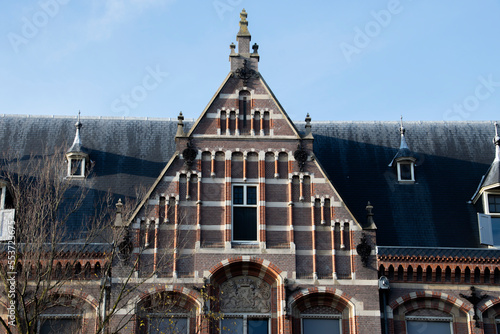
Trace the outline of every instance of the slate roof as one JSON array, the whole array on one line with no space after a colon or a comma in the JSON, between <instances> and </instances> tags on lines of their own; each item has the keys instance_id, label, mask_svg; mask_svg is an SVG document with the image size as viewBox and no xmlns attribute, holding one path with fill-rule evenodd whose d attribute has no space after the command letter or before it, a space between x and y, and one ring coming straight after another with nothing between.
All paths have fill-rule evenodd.
<instances>
[{"instance_id":1,"label":"slate roof","mask_svg":"<svg viewBox=\"0 0 500 334\"><path fill-rule=\"evenodd\" d=\"M400 143L399 124L395 122L316 122L312 128L315 140L315 154L348 207L361 225L366 222L365 206L369 200L373 206L374 220L378 228L377 237L377 245L444 247L479 247L477 220L475 208L469 202L495 156L495 147L491 143L494 128L492 122L405 122L406 138L409 146L417 156L414 184L398 184L396 170L388 165L398 150Z\"/></svg>"},{"instance_id":2,"label":"slate roof","mask_svg":"<svg viewBox=\"0 0 500 334\"><path fill-rule=\"evenodd\" d=\"M495 157L495 147L491 143L493 127L491 122L405 122L407 144L416 155L415 184L398 184L395 169L388 166L400 147L399 122L333 122L312 122L312 131L315 141L315 155L346 204L360 224L366 224L366 205L369 200L372 204L375 222L377 226L377 244L385 246L464 247L479 247L476 211L469 201ZM95 185L83 209L91 210L96 199L109 189L117 197L132 196L139 184L149 187L155 180L175 150L176 119L84 118L82 120L81 138L83 147L94 162L94 173ZM0 115L0 145L3 152L9 147L25 154L32 152L43 152L44 146L69 148L75 135L75 117L52 117ZM304 129L305 122L294 122L298 129ZM185 122L186 133L193 123L191 119ZM78 229L78 217L75 217L73 229Z\"/></svg>"}]
</instances>

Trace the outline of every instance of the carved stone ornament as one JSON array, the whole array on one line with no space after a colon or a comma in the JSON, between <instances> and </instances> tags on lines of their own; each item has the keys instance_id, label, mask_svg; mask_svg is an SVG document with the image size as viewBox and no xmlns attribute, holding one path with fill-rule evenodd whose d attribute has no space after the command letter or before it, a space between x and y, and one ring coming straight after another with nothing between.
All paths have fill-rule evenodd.
<instances>
[{"instance_id":1,"label":"carved stone ornament","mask_svg":"<svg viewBox=\"0 0 500 334\"><path fill-rule=\"evenodd\" d=\"M246 58L243 62L243 67L238 68L235 72L235 73L238 78L242 79L245 85L246 86L250 78L258 78L258 73L254 70L249 67Z\"/></svg>"},{"instance_id":2,"label":"carved stone ornament","mask_svg":"<svg viewBox=\"0 0 500 334\"><path fill-rule=\"evenodd\" d=\"M356 249L358 254L361 258L362 263L364 267L367 267L369 262L369 258L371 254L372 248L370 244L369 245L365 234L363 234L361 240L360 244L357 245Z\"/></svg>"},{"instance_id":3,"label":"carved stone ornament","mask_svg":"<svg viewBox=\"0 0 500 334\"><path fill-rule=\"evenodd\" d=\"M299 167L300 172L303 172L304 170L305 162L307 161L308 155L307 151L303 148L301 144L300 143L294 153L294 157Z\"/></svg>"},{"instance_id":4,"label":"carved stone ornament","mask_svg":"<svg viewBox=\"0 0 500 334\"><path fill-rule=\"evenodd\" d=\"M182 154L185 161L185 164L187 165L190 169L197 155L197 151L194 149L192 144L188 140L187 147L187 148L183 150Z\"/></svg>"},{"instance_id":5,"label":"carved stone ornament","mask_svg":"<svg viewBox=\"0 0 500 334\"><path fill-rule=\"evenodd\" d=\"M221 311L226 313L250 312L255 313L269 313L271 310L271 288L269 284L258 278L250 276L240 276L229 279L221 285Z\"/></svg>"}]
</instances>

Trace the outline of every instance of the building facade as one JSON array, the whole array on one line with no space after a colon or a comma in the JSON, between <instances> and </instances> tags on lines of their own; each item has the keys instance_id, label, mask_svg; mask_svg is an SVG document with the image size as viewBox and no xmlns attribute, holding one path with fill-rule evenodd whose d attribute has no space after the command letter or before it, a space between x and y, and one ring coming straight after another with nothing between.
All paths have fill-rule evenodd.
<instances>
[{"instance_id":1,"label":"building facade","mask_svg":"<svg viewBox=\"0 0 500 334\"><path fill-rule=\"evenodd\" d=\"M243 9L236 45L230 44L230 72L196 121L184 120L182 114L175 120L158 120L85 118L76 122L76 135L70 118L1 116L2 139L15 136L20 139L10 147L27 154L66 143L67 176L77 187L80 178L93 179L92 189L81 210L91 210L108 189L117 203L116 216L109 220L114 232L113 244L121 245L109 271L103 272L107 244L95 243L94 251L79 255L73 273L79 277L67 281L58 291L59 300L43 312L37 331L45 334L77 326L72 332L94 333L107 313L113 314L103 330L125 333L376 333L500 333L500 275L497 226L500 215L500 140L491 122L451 123L434 122L368 123L312 122L308 114L304 122L292 122L259 72L258 44L251 46L247 15ZM130 215L122 214L124 198L133 196L134 186L145 185L148 191ZM3 320L8 318L9 298L1 296ZM124 281L135 289L120 300ZM9 186L2 180L2 206ZM75 221L74 231L84 229L82 222Z\"/></svg>"}]
</instances>

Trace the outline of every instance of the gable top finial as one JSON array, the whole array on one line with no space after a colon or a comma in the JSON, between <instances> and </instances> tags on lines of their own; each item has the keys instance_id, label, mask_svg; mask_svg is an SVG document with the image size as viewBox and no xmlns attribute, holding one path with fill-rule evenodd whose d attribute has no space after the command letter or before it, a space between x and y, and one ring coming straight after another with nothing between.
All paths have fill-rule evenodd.
<instances>
[{"instance_id":1,"label":"gable top finial","mask_svg":"<svg viewBox=\"0 0 500 334\"><path fill-rule=\"evenodd\" d=\"M251 36L248 29L247 13L244 8L240 14L240 21L239 26L240 24L240 29L237 35L237 37L242 37L246 36L250 37Z\"/></svg>"},{"instance_id":2,"label":"gable top finial","mask_svg":"<svg viewBox=\"0 0 500 334\"><path fill-rule=\"evenodd\" d=\"M80 129L82 128L82 124L80 120L80 116L81 112L79 110L78 115L77 121L75 124L76 131L74 140L72 145L68 151L68 153L71 153L82 152L82 144L80 134Z\"/></svg>"}]
</instances>

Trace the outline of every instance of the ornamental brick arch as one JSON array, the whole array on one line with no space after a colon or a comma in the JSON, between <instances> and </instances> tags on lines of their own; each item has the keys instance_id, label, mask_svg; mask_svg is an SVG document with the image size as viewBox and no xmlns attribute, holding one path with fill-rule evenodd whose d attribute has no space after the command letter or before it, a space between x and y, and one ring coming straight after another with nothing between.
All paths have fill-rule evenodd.
<instances>
[{"instance_id":1,"label":"ornamental brick arch","mask_svg":"<svg viewBox=\"0 0 500 334\"><path fill-rule=\"evenodd\" d=\"M419 316L435 316L434 312L441 312L452 317L453 327L453 333L459 333L466 332L474 325L472 321L474 315L474 311L471 306L460 299L445 293L430 291L420 291L409 293L394 300L389 305L392 311L392 322L390 322L391 330L396 333L406 333L405 316L419 311ZM425 314L426 310L428 310L428 314Z\"/></svg>"},{"instance_id":2,"label":"ornamental brick arch","mask_svg":"<svg viewBox=\"0 0 500 334\"><path fill-rule=\"evenodd\" d=\"M147 334L149 326L155 326L162 322L169 323L173 323L173 319L184 318L189 328L189 332L193 332L200 327L201 321L201 311L203 308L203 299L198 291L177 285L161 285L149 289L143 292L138 296L132 299L129 303L135 305L135 323L136 333L143 334ZM161 319L156 323L150 324L152 314L155 319Z\"/></svg>"},{"instance_id":3,"label":"ornamental brick arch","mask_svg":"<svg viewBox=\"0 0 500 334\"><path fill-rule=\"evenodd\" d=\"M288 309L291 310L291 317L293 333L301 333L301 315L305 313L310 314L320 314L323 316L336 316L340 317L342 324L342 332L352 334L357 333L356 324L356 301L349 295L339 289L326 287L311 287L313 288L301 289L290 296L288 302Z\"/></svg>"},{"instance_id":4,"label":"ornamental brick arch","mask_svg":"<svg viewBox=\"0 0 500 334\"><path fill-rule=\"evenodd\" d=\"M280 269L269 261L257 257L243 256L238 256L223 260L214 266L209 270L210 274L207 278L211 284L221 284L230 278L238 276L252 276L260 278L272 286L275 282L281 286L283 283L282 270Z\"/></svg>"},{"instance_id":5,"label":"ornamental brick arch","mask_svg":"<svg viewBox=\"0 0 500 334\"><path fill-rule=\"evenodd\" d=\"M478 308L482 316L482 320L484 328L484 333L497 333L497 325L496 320L500 320L500 298L499 297L487 300L486 302L481 303Z\"/></svg>"},{"instance_id":6,"label":"ornamental brick arch","mask_svg":"<svg viewBox=\"0 0 500 334\"><path fill-rule=\"evenodd\" d=\"M285 298L285 278L281 269L269 261L258 257L244 256L236 256L223 260L211 268L207 280L209 287L209 294L214 298L210 303L211 311L215 313L232 314L258 314L269 321L274 333L285 333L285 319L283 307Z\"/></svg>"}]
</instances>

